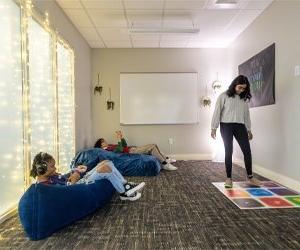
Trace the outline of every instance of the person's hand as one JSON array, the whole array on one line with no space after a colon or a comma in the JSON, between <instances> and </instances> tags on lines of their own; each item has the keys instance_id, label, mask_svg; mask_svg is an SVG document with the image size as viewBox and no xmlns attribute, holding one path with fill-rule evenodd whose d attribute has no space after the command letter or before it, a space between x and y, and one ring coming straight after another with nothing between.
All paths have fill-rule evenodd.
<instances>
[{"instance_id":1,"label":"person's hand","mask_svg":"<svg viewBox=\"0 0 300 250\"><path fill-rule=\"evenodd\" d=\"M72 173L68 179L68 183L69 182L72 184L76 183L80 178L80 174L77 172L73 172L75 173Z\"/></svg>"},{"instance_id":2,"label":"person's hand","mask_svg":"<svg viewBox=\"0 0 300 250\"><path fill-rule=\"evenodd\" d=\"M251 140L253 139L253 135L251 131L248 131L248 139Z\"/></svg>"},{"instance_id":3,"label":"person's hand","mask_svg":"<svg viewBox=\"0 0 300 250\"><path fill-rule=\"evenodd\" d=\"M87 166L83 165L79 165L76 167L76 171L77 170L81 173L85 173L87 170Z\"/></svg>"},{"instance_id":4,"label":"person's hand","mask_svg":"<svg viewBox=\"0 0 300 250\"><path fill-rule=\"evenodd\" d=\"M214 139L216 139L216 129L212 129L211 132L211 137Z\"/></svg>"},{"instance_id":5,"label":"person's hand","mask_svg":"<svg viewBox=\"0 0 300 250\"><path fill-rule=\"evenodd\" d=\"M97 164L98 167L106 164L111 161L109 160L104 160L100 162Z\"/></svg>"},{"instance_id":6,"label":"person's hand","mask_svg":"<svg viewBox=\"0 0 300 250\"><path fill-rule=\"evenodd\" d=\"M116 131L117 138L119 139L119 140L123 138L122 132L120 131Z\"/></svg>"}]
</instances>

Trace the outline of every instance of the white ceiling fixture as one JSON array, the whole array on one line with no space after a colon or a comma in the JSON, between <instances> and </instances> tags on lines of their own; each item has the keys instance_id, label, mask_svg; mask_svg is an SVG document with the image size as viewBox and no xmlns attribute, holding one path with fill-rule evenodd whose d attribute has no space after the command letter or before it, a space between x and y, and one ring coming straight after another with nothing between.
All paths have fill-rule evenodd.
<instances>
[{"instance_id":1,"label":"white ceiling fixture","mask_svg":"<svg viewBox=\"0 0 300 250\"><path fill-rule=\"evenodd\" d=\"M216 0L216 4L237 4L237 0Z\"/></svg>"},{"instance_id":2,"label":"white ceiling fixture","mask_svg":"<svg viewBox=\"0 0 300 250\"><path fill-rule=\"evenodd\" d=\"M198 29L180 29L164 28L160 29L148 28L133 28L129 29L130 34L131 33L148 34L198 34L200 30Z\"/></svg>"},{"instance_id":3,"label":"white ceiling fixture","mask_svg":"<svg viewBox=\"0 0 300 250\"><path fill-rule=\"evenodd\" d=\"M271 4L273 0L55 0L60 6L76 27L92 48L226 48L242 32Z\"/></svg>"}]
</instances>

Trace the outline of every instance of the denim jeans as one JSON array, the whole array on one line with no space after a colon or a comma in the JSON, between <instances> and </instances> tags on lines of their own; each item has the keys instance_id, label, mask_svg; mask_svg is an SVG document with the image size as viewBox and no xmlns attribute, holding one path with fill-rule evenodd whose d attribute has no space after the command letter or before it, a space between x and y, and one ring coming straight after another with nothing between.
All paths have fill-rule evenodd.
<instances>
[{"instance_id":1,"label":"denim jeans","mask_svg":"<svg viewBox=\"0 0 300 250\"><path fill-rule=\"evenodd\" d=\"M112 161L106 161L104 164L110 167L111 171L112 172L103 173L97 172L97 167L100 165L98 165L91 170L92 171L87 172L85 176L76 183L77 184L87 183L86 184L93 182L97 180L105 179L109 180L114 187L118 193L124 193L125 191L124 184L127 182L117 169L115 167Z\"/></svg>"}]
</instances>

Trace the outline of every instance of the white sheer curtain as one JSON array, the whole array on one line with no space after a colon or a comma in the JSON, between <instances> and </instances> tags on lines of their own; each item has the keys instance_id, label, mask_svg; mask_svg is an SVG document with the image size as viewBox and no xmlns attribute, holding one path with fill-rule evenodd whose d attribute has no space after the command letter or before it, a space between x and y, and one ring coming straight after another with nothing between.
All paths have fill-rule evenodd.
<instances>
[{"instance_id":1,"label":"white sheer curtain","mask_svg":"<svg viewBox=\"0 0 300 250\"><path fill-rule=\"evenodd\" d=\"M55 118L55 85L53 80L52 69L53 64L51 44L52 42L51 35L33 19L29 19L28 32L29 36L28 40L29 46L29 79L30 99L29 103L30 111L29 110L31 133L31 162L35 155L40 151L49 153L55 157L55 129L56 125Z\"/></svg>"},{"instance_id":2,"label":"white sheer curtain","mask_svg":"<svg viewBox=\"0 0 300 250\"><path fill-rule=\"evenodd\" d=\"M74 156L75 152L74 143L75 145L74 130L74 108L73 85L73 65L74 57L72 51L64 46L59 42L57 44L57 72L58 104L58 130L59 152L58 150L60 171L64 172L68 170L71 161Z\"/></svg>"},{"instance_id":3,"label":"white sheer curtain","mask_svg":"<svg viewBox=\"0 0 300 250\"><path fill-rule=\"evenodd\" d=\"M20 7L10 0L0 0L0 7L1 12L0 19L0 74L0 136L1 140L0 147L0 216L16 204L24 189L23 151L23 128L22 105L22 82L21 59L21 42Z\"/></svg>"}]
</instances>

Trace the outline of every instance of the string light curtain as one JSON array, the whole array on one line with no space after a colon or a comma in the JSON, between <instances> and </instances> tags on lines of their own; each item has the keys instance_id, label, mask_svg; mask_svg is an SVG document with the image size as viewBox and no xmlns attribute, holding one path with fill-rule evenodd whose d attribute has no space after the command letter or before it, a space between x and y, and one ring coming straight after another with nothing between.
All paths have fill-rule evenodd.
<instances>
[{"instance_id":1,"label":"string light curtain","mask_svg":"<svg viewBox=\"0 0 300 250\"><path fill-rule=\"evenodd\" d=\"M75 123L74 118L74 90L72 82L73 82L73 74L74 56L72 51L67 48L59 41L57 43L57 75L58 89L57 93L58 107L58 136L59 148L58 152L59 156L59 162L60 170L63 172L68 170L71 161L74 156L75 149L74 147L75 143L74 126Z\"/></svg>"},{"instance_id":2,"label":"string light curtain","mask_svg":"<svg viewBox=\"0 0 300 250\"><path fill-rule=\"evenodd\" d=\"M57 32L52 29L49 24L48 14L42 15L34 9L30 0L0 0L0 30L1 34L0 39L1 44L0 49L0 136L1 140L0 149L0 221L9 216L16 206L20 197L26 188L30 185L32 180L29 175L33 158L39 151L47 152L53 155L57 160L59 168L67 168L75 153L74 82L74 51L65 40L59 36Z\"/></svg>"},{"instance_id":3,"label":"string light curtain","mask_svg":"<svg viewBox=\"0 0 300 250\"><path fill-rule=\"evenodd\" d=\"M23 134L22 91L21 43L20 7L10 0L0 0L0 7L1 12L0 19L0 81L0 131L1 135L0 154L0 215L13 207L16 201L21 195L23 191L24 185L23 156Z\"/></svg>"},{"instance_id":4,"label":"string light curtain","mask_svg":"<svg viewBox=\"0 0 300 250\"><path fill-rule=\"evenodd\" d=\"M30 111L29 111L31 134L31 160L39 152L46 152L54 156L55 156L55 129L56 125L55 120L55 85L53 81L52 52L51 46L52 42L51 34L40 25L31 17L28 24L28 34L29 36L28 43L29 75L29 91L30 95L29 102Z\"/></svg>"}]
</instances>

